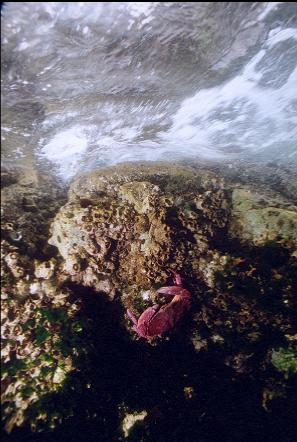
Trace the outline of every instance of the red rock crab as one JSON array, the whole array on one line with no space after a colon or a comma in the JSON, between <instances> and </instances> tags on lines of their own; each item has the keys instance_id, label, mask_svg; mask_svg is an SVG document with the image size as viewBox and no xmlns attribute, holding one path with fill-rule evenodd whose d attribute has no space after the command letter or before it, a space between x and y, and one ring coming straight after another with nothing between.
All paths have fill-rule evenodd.
<instances>
[{"instance_id":1,"label":"red rock crab","mask_svg":"<svg viewBox=\"0 0 297 442\"><path fill-rule=\"evenodd\" d=\"M191 305L191 293L186 289L182 287L182 281L181 276L177 273L173 271L173 280L175 285L171 286L163 287L157 290L157 293L166 296L173 296L173 299L167 304L162 306L155 303L152 307L147 308L141 315L138 320L130 309L126 310L128 316L134 324L133 329L138 335L144 338L149 339L156 336L160 336L174 327L176 324L189 309Z\"/></svg>"}]
</instances>

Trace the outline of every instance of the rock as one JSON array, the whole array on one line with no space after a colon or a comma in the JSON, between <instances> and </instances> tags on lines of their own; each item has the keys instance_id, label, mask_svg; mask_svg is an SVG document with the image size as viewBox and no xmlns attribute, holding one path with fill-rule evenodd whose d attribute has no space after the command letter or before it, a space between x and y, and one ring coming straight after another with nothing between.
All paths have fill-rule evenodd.
<instances>
[{"instance_id":1,"label":"rock","mask_svg":"<svg viewBox=\"0 0 297 442\"><path fill-rule=\"evenodd\" d=\"M130 413L126 413L122 422L122 429L125 438L128 438L131 431L136 423L143 422L146 417L147 417L148 414L145 410L141 412Z\"/></svg>"},{"instance_id":2,"label":"rock","mask_svg":"<svg viewBox=\"0 0 297 442\"><path fill-rule=\"evenodd\" d=\"M159 187L147 182L141 182L133 181L135 182L123 184L119 189L119 192L122 197L134 206L134 208L138 213L143 214L147 213L155 207L158 203L157 196L160 191Z\"/></svg>"},{"instance_id":3,"label":"rock","mask_svg":"<svg viewBox=\"0 0 297 442\"><path fill-rule=\"evenodd\" d=\"M29 423L32 429L39 425L40 412L44 413L44 418L51 421L46 409L39 409L42 398L51 395L56 391L60 391L69 373L75 369L75 352L81 351L86 344L80 337L84 325L74 316L79 307L79 302L69 302L69 293L56 292L56 287L52 287L52 293L48 290L40 289L41 282L31 284L29 291L34 294L37 289L40 297L31 299L27 296L20 302L13 298L12 294L4 290L1 295L2 320L2 349L1 353L2 383L3 418L5 431L10 434L14 427L23 425L28 419L26 410L37 406L38 414L31 418ZM18 283L25 284L25 280ZM71 348L68 347L71 340Z\"/></svg>"},{"instance_id":4,"label":"rock","mask_svg":"<svg viewBox=\"0 0 297 442\"><path fill-rule=\"evenodd\" d=\"M47 244L49 224L55 213L64 200L64 191L59 182L52 177L45 174L38 173L33 167L27 170L15 170L4 171L4 184L1 189L1 212L2 216L1 231L2 238L18 248L26 251L26 255L32 257L47 253Z\"/></svg>"},{"instance_id":5,"label":"rock","mask_svg":"<svg viewBox=\"0 0 297 442\"><path fill-rule=\"evenodd\" d=\"M36 278L46 279L50 279L54 274L56 262L52 259L45 262L41 262L35 261L35 274Z\"/></svg>"},{"instance_id":6,"label":"rock","mask_svg":"<svg viewBox=\"0 0 297 442\"><path fill-rule=\"evenodd\" d=\"M253 191L249 188L246 187L234 189L232 195L232 212L229 232L231 236L239 238L241 242L248 242L258 246L268 241L276 241L293 246L297 246L297 208L285 201L280 197L276 198L272 198L267 194Z\"/></svg>"},{"instance_id":7,"label":"rock","mask_svg":"<svg viewBox=\"0 0 297 442\"><path fill-rule=\"evenodd\" d=\"M89 367L77 368L76 356L84 354L83 360L88 361L88 352L101 354L97 345L98 337L103 349L112 349L106 355L109 368L117 360L125 361L125 351L119 351L119 359L113 358L120 346L127 344L127 358L133 353L133 345L128 339L137 339L123 312L131 307L137 316L154 303L169 302L156 294L158 287L172 283L172 270L179 271L193 297L192 309L182 325L160 340L136 344L136 354L140 351L141 360L128 366L137 371L136 381L141 385L141 369L149 377L146 363L162 363L163 351L150 352L149 345L180 349L194 366L181 368L189 377L173 395L168 386L168 401L176 400L176 394L194 402L199 399L200 362L203 372L211 359L220 371L223 363L236 380L261 376L263 407L268 410L270 401L278 397L278 390L285 396L287 380L296 369L296 331L293 312L296 308L297 276L296 233L296 208L288 197L292 191L279 193L265 186L265 180L258 186L236 177L223 176L218 169L149 162L118 165L80 176L70 186L68 199L51 222L49 246L46 245L50 220L58 206L58 201L47 211L43 193L31 192L30 180L24 179L4 188L13 191L5 196L5 220L2 247L3 310L4 318L2 359L5 365L4 388L6 431L25 422L27 407L30 412L43 396L54 391L59 392L71 377L69 372L89 373ZM126 409L125 434L137 432L137 421L144 421L143 431L150 427L150 412L131 413ZM39 428L39 418L50 427L58 422L46 410L30 421L31 429ZM89 310L80 308L89 296L90 306L100 305L88 318ZM84 324L89 324L89 318L95 326L95 341ZM20 194L12 203L8 200L19 190ZM175 381L174 366L170 375ZM34 203L39 210L31 210ZM133 371L129 379L135 380ZM80 321L85 314L87 321ZM37 229L41 225L40 237Z\"/></svg>"},{"instance_id":8,"label":"rock","mask_svg":"<svg viewBox=\"0 0 297 442\"><path fill-rule=\"evenodd\" d=\"M269 349L259 357L256 350L268 333L289 340L294 336L294 328L290 311L295 304L293 293L296 289L296 208L286 196L262 185L257 188L253 185L226 179L210 170L156 163L138 166L127 164L109 168L77 178L70 188L68 202L60 211L52 225L51 244L58 248L65 261L63 268L66 278L106 294L111 299L119 299L125 308L129 307L139 314L153 302L160 302L154 293L157 286L171 283L170 270L180 270L193 296L192 322L187 338L197 353L218 352L223 363L240 376L252 376L254 371L270 369Z\"/></svg>"},{"instance_id":9,"label":"rock","mask_svg":"<svg viewBox=\"0 0 297 442\"><path fill-rule=\"evenodd\" d=\"M69 201L58 213L51 227L52 234L49 243L57 247L64 260L62 271L66 278L106 294L112 299L117 295L132 290L136 299L143 290L149 290L157 284L164 284L170 276L170 270L178 270L193 280L200 280L209 288L213 288L215 273L224 269L228 260L227 246L234 239L249 246L262 245L269 240L275 240L289 247L295 246L297 233L296 224L297 217L296 208L284 196L262 186L261 193L252 186L242 185L239 181L224 179L220 175L206 168L197 168L167 163L126 163L79 176L72 184L69 191ZM131 297L122 297L133 304Z\"/></svg>"},{"instance_id":10,"label":"rock","mask_svg":"<svg viewBox=\"0 0 297 442\"><path fill-rule=\"evenodd\" d=\"M2 168L1 169L1 188L3 188L11 185L17 183L19 174L18 173L17 171L13 171L4 167Z\"/></svg>"},{"instance_id":11,"label":"rock","mask_svg":"<svg viewBox=\"0 0 297 442\"><path fill-rule=\"evenodd\" d=\"M136 297L143 290L148 290L155 284L163 284L170 275L170 269L194 275L202 274L203 263L211 260L219 237L226 229L230 204L224 181L211 172L206 170L195 172L192 168L163 163L140 164L138 166L127 164L108 168L77 178L69 189L69 202L59 211L51 228L52 235L49 243L57 247L64 260L63 271L73 281L93 288L98 292L103 292L113 298L127 287L134 287Z\"/></svg>"}]
</instances>

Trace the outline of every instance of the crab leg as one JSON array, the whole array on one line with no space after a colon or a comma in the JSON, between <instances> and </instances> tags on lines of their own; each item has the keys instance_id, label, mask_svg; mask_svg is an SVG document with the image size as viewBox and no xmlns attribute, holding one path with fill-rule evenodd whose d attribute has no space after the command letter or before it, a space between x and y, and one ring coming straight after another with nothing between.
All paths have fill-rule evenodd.
<instances>
[{"instance_id":1,"label":"crab leg","mask_svg":"<svg viewBox=\"0 0 297 442\"><path fill-rule=\"evenodd\" d=\"M137 328L138 322L138 321L136 317L133 312L129 309L127 309L127 314L129 318L133 323Z\"/></svg>"},{"instance_id":2,"label":"crab leg","mask_svg":"<svg viewBox=\"0 0 297 442\"><path fill-rule=\"evenodd\" d=\"M180 274L174 271L172 271L173 275L173 279L174 283L178 286L182 286L182 279Z\"/></svg>"}]
</instances>

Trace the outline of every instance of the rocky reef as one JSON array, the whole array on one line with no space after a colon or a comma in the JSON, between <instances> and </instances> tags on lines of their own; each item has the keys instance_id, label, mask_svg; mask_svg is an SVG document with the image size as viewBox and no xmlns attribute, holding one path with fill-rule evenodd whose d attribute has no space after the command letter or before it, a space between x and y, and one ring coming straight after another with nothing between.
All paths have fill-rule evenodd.
<instances>
[{"instance_id":1,"label":"rocky reef","mask_svg":"<svg viewBox=\"0 0 297 442\"><path fill-rule=\"evenodd\" d=\"M149 290L154 284L160 284L170 276L170 269L180 270L195 277L201 270L200 259L211 260L213 255L208 253L216 248L215 244L224 234L228 217L228 199L227 192L221 180L211 173L195 174L191 169L184 167L139 165L136 170L132 167L123 165L113 169L104 170L76 180L70 188L68 202L59 212L52 226L52 235L48 243L57 247L64 260L61 272L73 281L92 288L97 292L103 292L112 299L116 296L125 297L124 292L131 298L133 292L137 298L141 290Z\"/></svg>"},{"instance_id":2,"label":"rocky reef","mask_svg":"<svg viewBox=\"0 0 297 442\"><path fill-rule=\"evenodd\" d=\"M297 237L297 207L281 195L268 189L232 183L209 170L199 170L189 167L166 164L126 164L79 177L70 187L68 203L61 208L52 225L52 234L49 243L57 247L64 261L60 271L64 278L91 288L99 293L103 293L111 299L119 298L125 307L137 304L150 291L170 278L170 270L181 271L198 299L208 290L216 290L220 293L235 292L234 283L225 281L224 287L219 281L219 274L224 275L228 272L239 279L237 293L259 300L269 289L285 305L292 306L293 300ZM266 274L260 274L266 265Z\"/></svg>"},{"instance_id":3,"label":"rocky reef","mask_svg":"<svg viewBox=\"0 0 297 442\"><path fill-rule=\"evenodd\" d=\"M68 404L63 413L50 414L42 400L52 394L64 394L77 374L79 389L94 388L101 398L89 414L96 420L99 407L104 412L110 402L124 423L122 427L115 425L117 433L110 433L101 415L100 425L106 432L102 440L141 440L156 440L154 434L167 422L175 399L189 414L189 428L195 422L205 429L214 424L210 411L214 404L198 392L210 368L212 383L205 384L210 397L215 397L214 386L225 391L242 382L252 386L255 407L260 413L269 414L275 405L289 399L296 380L297 362L296 294L297 290L297 208L291 194L292 187L284 186L280 189L233 174L221 173L217 167L148 162L144 163L126 163L79 176L70 185L67 203L60 197L58 213L57 206L45 216L41 238L36 230L27 228L20 244L9 233L9 218L16 219L8 209L4 225L3 246L4 326L4 412L7 432L24 423L35 429L40 421L54 427L63 424L64 418L76 415L75 406ZM127 307L139 315L147 306L166 301L156 296L156 288L171 283L172 271L180 272L193 297L192 309L178 327L162 338L144 342L135 334L125 313ZM165 379L161 374L159 398L156 391L150 394L139 373L153 386L157 386L155 366L162 367L165 361L173 363L167 374L175 386L164 386ZM174 424L174 440L181 440L183 411ZM170 358L180 352L185 354L179 368ZM94 366L104 372L94 380ZM128 365L130 373L113 364ZM14 180L6 179L7 187L16 185ZM113 373L112 382L108 382L108 371ZM134 394L128 394L125 388L132 388ZM12 232L20 228L12 223ZM134 387L142 392L140 399ZM43 405L36 412L36 404Z\"/></svg>"},{"instance_id":4,"label":"rocky reef","mask_svg":"<svg viewBox=\"0 0 297 442\"><path fill-rule=\"evenodd\" d=\"M2 217L1 230L1 340L2 392L1 396L2 416L8 433L16 426L22 425L26 419L26 414L31 404L37 404L43 394L57 389L72 366L72 350L65 353L64 337L58 337L61 329L66 332L65 323L75 324L74 315L78 308L77 303L69 303L67 290L57 290L55 271L56 261L54 248L48 245L50 222L60 206L65 200L65 192L58 182L48 175L39 173L34 169L22 170L3 168L1 172L1 213ZM35 418L43 420L42 413L37 413Z\"/></svg>"}]
</instances>

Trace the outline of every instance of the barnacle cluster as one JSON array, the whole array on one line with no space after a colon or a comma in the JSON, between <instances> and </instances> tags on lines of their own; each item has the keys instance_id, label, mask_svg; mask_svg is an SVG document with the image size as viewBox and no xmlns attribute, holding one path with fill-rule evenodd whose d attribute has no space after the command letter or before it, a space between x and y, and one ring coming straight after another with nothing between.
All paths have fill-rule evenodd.
<instances>
[{"instance_id":1,"label":"barnacle cluster","mask_svg":"<svg viewBox=\"0 0 297 442\"><path fill-rule=\"evenodd\" d=\"M2 211L1 238L1 345L2 391L1 398L3 419L5 428L8 433L16 426L20 426L26 421L28 413L36 406L42 397L61 388L68 373L73 370L80 335L82 328L76 314L80 307L78 302L70 302L69 293L58 288L56 278L56 260L51 257L52 253L47 247L48 231L51 218L63 199L63 193L53 179L31 172L14 172L10 170L3 170L1 207ZM40 409L30 423L32 428L38 425L38 421L47 418L45 411Z\"/></svg>"},{"instance_id":2,"label":"barnacle cluster","mask_svg":"<svg viewBox=\"0 0 297 442\"><path fill-rule=\"evenodd\" d=\"M153 166L140 165L137 169L127 165L107 169L84 178L78 178L71 187L69 201L58 213L52 226L51 244L57 247L64 259L62 271L73 281L93 288L98 292L105 292L111 299L125 291L138 296L140 290L151 288L155 284L160 284L170 277L170 270L180 270L194 277L201 274L204 261L208 262L212 257L221 232L226 229L229 210L229 201L223 182L210 172L197 174L190 168L185 167Z\"/></svg>"},{"instance_id":3,"label":"barnacle cluster","mask_svg":"<svg viewBox=\"0 0 297 442\"><path fill-rule=\"evenodd\" d=\"M81 341L80 336L83 330L83 325L76 315L79 308L79 303L70 303L68 292L58 293L53 297L41 296L35 299L28 298L22 302L18 301L9 291L3 290L2 295L2 316L1 320L2 348L1 356L2 370L2 391L1 400L3 408L2 414L6 431L10 432L14 426L22 425L31 407L36 405L41 398L49 393L61 389L68 373L74 369L76 357L81 350ZM38 421L49 418L42 408L36 415L35 419L30 422L33 429L38 425Z\"/></svg>"}]
</instances>

